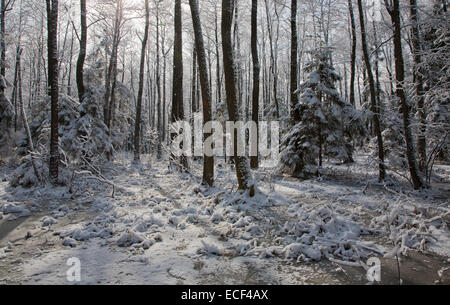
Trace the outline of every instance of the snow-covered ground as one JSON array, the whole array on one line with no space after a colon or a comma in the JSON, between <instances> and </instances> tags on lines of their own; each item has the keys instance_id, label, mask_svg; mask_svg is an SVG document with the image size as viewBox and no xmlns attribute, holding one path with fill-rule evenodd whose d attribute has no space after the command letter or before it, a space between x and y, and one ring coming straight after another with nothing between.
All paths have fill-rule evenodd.
<instances>
[{"instance_id":1,"label":"snow-covered ground","mask_svg":"<svg viewBox=\"0 0 450 305\"><path fill-rule=\"evenodd\" d=\"M403 181L381 185L376 182L376 170L365 162L367 156L359 155L352 165L327 165L323 177L303 181L266 170L255 172L259 192L252 199L235 191L236 182L232 165L220 163L216 168L216 186L210 190L200 186L201 166L195 162L191 173L179 173L168 168L168 162L144 157L140 165L131 164L131 155L121 155L115 162L106 165L102 173L116 185L113 198L111 186L92 179L75 179L72 194L67 187L15 188L9 186L7 179L11 169L5 166L0 171L0 283L73 284L67 280L68 259L74 257L81 261L81 284L305 284L366 283L367 258L374 256L381 258L381 277L383 283L398 283L397 257L400 261L400 274L404 283L449 283L450 245L449 223L450 167L438 164L434 186L431 190L413 191Z\"/></svg>"}]
</instances>

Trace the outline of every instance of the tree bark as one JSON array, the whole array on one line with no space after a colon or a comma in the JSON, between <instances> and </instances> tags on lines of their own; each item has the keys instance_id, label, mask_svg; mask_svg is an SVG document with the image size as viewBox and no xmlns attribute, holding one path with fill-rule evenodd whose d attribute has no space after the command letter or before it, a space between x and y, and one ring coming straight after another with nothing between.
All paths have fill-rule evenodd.
<instances>
[{"instance_id":1,"label":"tree bark","mask_svg":"<svg viewBox=\"0 0 450 305\"><path fill-rule=\"evenodd\" d=\"M156 78L157 100L157 138L158 136L157 143L157 158L160 159L162 155L162 130L164 127L162 123L163 120L161 114L161 91L160 68L160 38L159 9L158 5L156 12L156 22L157 20L156 27Z\"/></svg>"},{"instance_id":2,"label":"tree bark","mask_svg":"<svg viewBox=\"0 0 450 305\"><path fill-rule=\"evenodd\" d=\"M259 121L259 108L260 74L260 65L258 56L257 33L257 18L258 4L258 0L252 0L251 19L251 48L253 67L253 80L252 103L252 120L256 123L257 129L257 141L259 141L259 133L258 129ZM250 156L250 164L252 169L258 168L258 151L256 156Z\"/></svg>"},{"instance_id":3,"label":"tree bark","mask_svg":"<svg viewBox=\"0 0 450 305\"><path fill-rule=\"evenodd\" d=\"M219 45L218 34L218 25L217 6L215 9L215 39L216 59L216 72L217 94L217 98L216 105L220 103L221 103L222 99L222 85L221 87L222 82L221 78L220 61Z\"/></svg>"},{"instance_id":4,"label":"tree bark","mask_svg":"<svg viewBox=\"0 0 450 305\"><path fill-rule=\"evenodd\" d=\"M122 0L118 0L116 5L116 9L114 23L113 35L112 50L106 76L105 93L104 117L105 125L110 129L112 120L115 95L114 94L116 84L117 72L117 58L118 48L120 41L120 29L122 21L123 15L123 5Z\"/></svg>"},{"instance_id":5,"label":"tree bark","mask_svg":"<svg viewBox=\"0 0 450 305\"><path fill-rule=\"evenodd\" d=\"M356 29L355 20L353 10L352 0L348 0L348 6L350 15L351 27L352 48L351 57L351 65L350 86L350 102L355 108L355 80L356 58L356 44L357 46Z\"/></svg>"},{"instance_id":6,"label":"tree bark","mask_svg":"<svg viewBox=\"0 0 450 305\"><path fill-rule=\"evenodd\" d=\"M269 10L268 1L270 0L265 0L265 4L267 23L267 28L269 37L270 59L270 70L272 75L273 81L273 94L275 106L275 116L277 119L280 117L280 113L278 97L278 82L277 59L274 50L273 35L273 31L271 23L271 20L269 16Z\"/></svg>"},{"instance_id":7,"label":"tree bark","mask_svg":"<svg viewBox=\"0 0 450 305\"><path fill-rule=\"evenodd\" d=\"M1 0L0 15L0 49L1 47L0 54L0 75L4 77L5 77L6 73L6 57L5 32L5 25L6 5L5 0ZM1 87L0 90L4 91Z\"/></svg>"},{"instance_id":8,"label":"tree bark","mask_svg":"<svg viewBox=\"0 0 450 305\"><path fill-rule=\"evenodd\" d=\"M135 125L134 146L134 160L139 162L140 158L140 142L141 122L142 100L144 84L144 75L145 63L146 47L148 38L149 24L149 0L144 0L145 4L145 21L144 36L142 40L141 56L140 61L139 84L137 100L136 113Z\"/></svg>"},{"instance_id":9,"label":"tree bark","mask_svg":"<svg viewBox=\"0 0 450 305\"><path fill-rule=\"evenodd\" d=\"M171 122L174 123L177 121L184 119L183 96L183 65L182 42L182 21L181 0L175 0L174 40L173 77L172 100L172 105ZM188 167L187 160L186 156L182 155L180 160L181 166L180 170L184 170ZM173 140L176 135L175 133L171 132L171 140Z\"/></svg>"},{"instance_id":10,"label":"tree bark","mask_svg":"<svg viewBox=\"0 0 450 305\"><path fill-rule=\"evenodd\" d=\"M19 94L18 98L22 119L27 138L27 142L30 154L30 159L35 175L39 182L43 180L39 172L34 158L34 147L30 130L26 115L23 101L22 96L22 81L20 64L22 49L20 49L18 55L18 64L19 68L18 71Z\"/></svg>"},{"instance_id":11,"label":"tree bark","mask_svg":"<svg viewBox=\"0 0 450 305\"><path fill-rule=\"evenodd\" d=\"M427 158L426 153L426 142L425 138L426 126L426 118L424 106L424 82L419 67L422 61L421 56L422 49L418 21L417 4L417 0L410 0L410 10L412 29L412 41L414 57L414 69L413 71L415 86L419 124L417 143L419 160L418 165L420 171L424 171Z\"/></svg>"},{"instance_id":12,"label":"tree bark","mask_svg":"<svg viewBox=\"0 0 450 305\"><path fill-rule=\"evenodd\" d=\"M195 39L197 59L199 67L199 72L201 89L203 112L203 119L204 123L212 121L211 98L211 91L208 78L208 69L204 44L200 18L198 4L198 0L189 0L193 24ZM214 181L214 156L207 156L204 152L203 179L203 183L212 186ZM212 135L210 133L204 133L203 138L205 139Z\"/></svg>"},{"instance_id":13,"label":"tree bark","mask_svg":"<svg viewBox=\"0 0 450 305\"><path fill-rule=\"evenodd\" d=\"M400 100L402 113L406 146L406 154L408 162L408 165L414 189L422 188L424 185L423 181L419 174L417 164L413 139L411 131L409 112L410 112L405 91L403 86L405 78L404 64L401 39L401 28L400 7L399 0L392 0L391 5L388 4L386 0L386 7L391 17L393 28L394 54L396 81L396 94L399 100Z\"/></svg>"},{"instance_id":14,"label":"tree bark","mask_svg":"<svg viewBox=\"0 0 450 305\"><path fill-rule=\"evenodd\" d=\"M20 57L22 50L19 43L16 49L16 57L14 73L13 89L11 97L11 101L13 102L14 108L14 130L17 131L18 118L19 114L18 108L17 93L18 76L19 70L19 65Z\"/></svg>"},{"instance_id":15,"label":"tree bark","mask_svg":"<svg viewBox=\"0 0 450 305\"><path fill-rule=\"evenodd\" d=\"M295 92L297 88L297 64L298 66L297 59L298 46L297 29L297 0L292 0L291 3L291 56L290 79L290 97L291 105L292 125L294 125L300 121L300 114L297 108L298 96Z\"/></svg>"},{"instance_id":16,"label":"tree bark","mask_svg":"<svg viewBox=\"0 0 450 305\"><path fill-rule=\"evenodd\" d=\"M86 6L86 0L80 0L80 5L81 13L80 11L81 25L81 31L80 46L79 55L77 60L76 77L78 92L79 102L82 103L83 98L85 91L84 83L83 78L83 68L85 60L86 54L87 36L87 32L86 13L87 15Z\"/></svg>"},{"instance_id":17,"label":"tree bark","mask_svg":"<svg viewBox=\"0 0 450 305\"><path fill-rule=\"evenodd\" d=\"M370 90L371 106L371 111L373 114L373 124L375 133L377 137L378 150L379 174L379 181L385 180L385 179L384 152L383 143L380 124L379 117L379 109L377 109L376 100L376 94L375 83L370 61L366 38L365 26L364 19L364 13L362 5L362 0L358 0L359 17L360 21L361 35L361 40L365 63L368 76L369 86Z\"/></svg>"},{"instance_id":18,"label":"tree bark","mask_svg":"<svg viewBox=\"0 0 450 305\"><path fill-rule=\"evenodd\" d=\"M58 129L58 69L57 46L57 36L58 14L58 0L46 0L47 13L48 45L48 71L49 93L51 100L51 119L50 152L49 173L50 179L53 184L56 184L58 180L58 172L60 159L58 142L59 138Z\"/></svg>"},{"instance_id":19,"label":"tree bark","mask_svg":"<svg viewBox=\"0 0 450 305\"><path fill-rule=\"evenodd\" d=\"M240 115L238 109L238 99L236 87L236 70L233 51L231 30L233 21L234 0L222 0L222 18L221 27L222 41L223 63L225 75L225 85L228 111L230 121L235 122L240 121ZM248 159L244 156L238 156L237 151L237 132L235 129L234 134L234 163L235 165L239 189L249 191L249 195L253 196L255 192L255 187L251 177Z\"/></svg>"}]
</instances>

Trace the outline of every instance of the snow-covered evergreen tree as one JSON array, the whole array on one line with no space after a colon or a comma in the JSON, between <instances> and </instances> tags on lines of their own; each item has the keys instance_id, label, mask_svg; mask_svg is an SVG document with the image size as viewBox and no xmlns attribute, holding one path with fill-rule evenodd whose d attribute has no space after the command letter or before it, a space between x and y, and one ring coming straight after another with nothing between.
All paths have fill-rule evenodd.
<instances>
[{"instance_id":1,"label":"snow-covered evergreen tree","mask_svg":"<svg viewBox=\"0 0 450 305\"><path fill-rule=\"evenodd\" d=\"M450 22L448 16L448 12L442 5L441 1L434 1L432 11L428 13L428 17L421 28L423 37L423 49L422 62L419 68L424 75L425 81L425 105L427 117L426 133L425 133L429 153L436 153L438 158L442 160L449 160L448 149L450 145L449 139L450 121L450 105L449 101L450 79L450 63L448 59L448 55L450 51ZM439 146L438 151L434 150Z\"/></svg>"},{"instance_id":2,"label":"snow-covered evergreen tree","mask_svg":"<svg viewBox=\"0 0 450 305\"><path fill-rule=\"evenodd\" d=\"M41 178L45 178L48 171L50 132L50 103L48 98L35 102L31 110L31 117L34 118L29 125L35 151L38 156L34 158L36 166ZM60 143L59 147L62 163L67 165L71 159L76 158L77 148L74 130L76 118L78 117L78 101L62 93L59 98L59 110L58 114ZM38 184L38 179L32 166L31 158L29 156L27 137L23 135L23 138L19 141L17 150L18 154L25 156L21 160L21 164L14 172L9 183L14 186L20 185L25 186L32 186ZM66 167L61 167L58 179L58 183L65 184L69 181L70 174Z\"/></svg>"},{"instance_id":3,"label":"snow-covered evergreen tree","mask_svg":"<svg viewBox=\"0 0 450 305\"><path fill-rule=\"evenodd\" d=\"M82 102L79 107L80 116L76 121L76 141L79 148L79 157L89 162L93 161L93 158L101 158L106 155L112 157L114 150L113 141L108 128L104 123L103 112L103 104L105 89L101 82L102 78L101 76L104 69L102 60L98 59L85 71L86 93Z\"/></svg>"},{"instance_id":4,"label":"snow-covered evergreen tree","mask_svg":"<svg viewBox=\"0 0 450 305\"><path fill-rule=\"evenodd\" d=\"M300 121L282 138L282 147L281 160L284 168L292 169L294 176L307 178L318 171L317 165L321 166L323 155L343 161L352 161L353 147L348 139L357 132L363 132L362 114L356 110L347 102L341 98L335 86L335 82L341 79L330 63L330 56L332 49L325 47L311 52L312 60L306 64L305 71L309 73L307 81L299 86L297 93L301 94L297 107L300 114Z\"/></svg>"},{"instance_id":5,"label":"snow-covered evergreen tree","mask_svg":"<svg viewBox=\"0 0 450 305\"><path fill-rule=\"evenodd\" d=\"M7 97L5 96L4 91L7 87L7 83L5 79L0 74L0 88L2 89L0 93L0 152L7 149L9 147L10 135L10 131L14 115L13 107Z\"/></svg>"},{"instance_id":6,"label":"snow-covered evergreen tree","mask_svg":"<svg viewBox=\"0 0 450 305\"><path fill-rule=\"evenodd\" d=\"M384 128L382 132L385 162L389 168L407 170L407 161L405 153L406 148L404 134L403 124L399 107L395 102L395 97L391 95L387 110L388 110L384 117ZM378 156L375 148L377 144L377 140L375 136L371 141L374 148L372 154L374 159Z\"/></svg>"}]
</instances>

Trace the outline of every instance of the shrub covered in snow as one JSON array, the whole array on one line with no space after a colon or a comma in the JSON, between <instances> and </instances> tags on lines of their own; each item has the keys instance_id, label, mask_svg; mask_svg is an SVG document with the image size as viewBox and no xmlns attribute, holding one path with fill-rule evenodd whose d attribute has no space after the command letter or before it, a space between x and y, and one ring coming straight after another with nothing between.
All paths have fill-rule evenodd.
<instances>
[{"instance_id":1,"label":"shrub covered in snow","mask_svg":"<svg viewBox=\"0 0 450 305\"><path fill-rule=\"evenodd\" d=\"M292 205L288 212L297 219L295 222L287 222L280 232L282 237L286 233L285 240L291 241L284 249L286 257L296 259L300 258L310 260L319 260L323 258L347 261L359 261L360 258L366 258L374 253L379 253L383 251L361 241L360 235L370 234L370 231L357 222L352 220L350 216L341 214L329 205L323 204L322 206Z\"/></svg>"},{"instance_id":2,"label":"shrub covered in snow","mask_svg":"<svg viewBox=\"0 0 450 305\"><path fill-rule=\"evenodd\" d=\"M432 209L418 208L406 203L401 200L397 201L389 205L382 215L372 219L370 226L375 229L381 230L387 233L395 246L390 255L402 254L405 255L411 250L417 250L424 251L430 245L438 241L436 237L440 234L444 235L448 234L447 224L445 220L446 216L450 215L450 210L439 208Z\"/></svg>"},{"instance_id":3,"label":"shrub covered in snow","mask_svg":"<svg viewBox=\"0 0 450 305\"><path fill-rule=\"evenodd\" d=\"M335 82L341 78L329 63L329 57L332 51L328 48L323 48L311 52L314 59L306 65L305 69L309 74L307 81L301 85L297 91L301 95L296 107L300 115L300 121L283 137L281 159L283 167L294 171L294 175L307 177L317 171L317 160L325 156L332 157L342 161L352 161L353 146L349 140L352 136L363 133L362 115L347 102L341 98L335 87Z\"/></svg>"}]
</instances>

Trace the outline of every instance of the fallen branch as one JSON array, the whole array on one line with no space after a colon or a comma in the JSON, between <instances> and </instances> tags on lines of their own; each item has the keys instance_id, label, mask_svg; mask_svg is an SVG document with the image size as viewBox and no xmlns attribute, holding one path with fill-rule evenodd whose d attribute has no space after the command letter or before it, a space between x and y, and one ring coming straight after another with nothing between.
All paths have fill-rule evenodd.
<instances>
[{"instance_id":1,"label":"fallen branch","mask_svg":"<svg viewBox=\"0 0 450 305\"><path fill-rule=\"evenodd\" d=\"M115 194L116 185L101 174L99 170L98 170L89 162L82 156L81 157L86 164L92 169L94 170L94 172L100 177L94 176L86 177L89 178L94 178L100 181L108 184L112 186L113 187L113 191L112 192L111 197L114 198Z\"/></svg>"}]
</instances>

